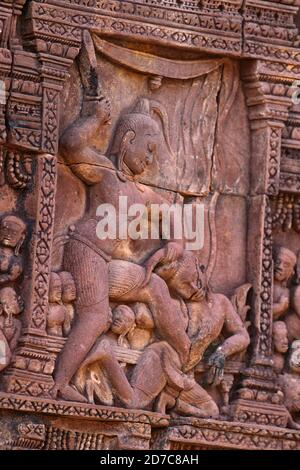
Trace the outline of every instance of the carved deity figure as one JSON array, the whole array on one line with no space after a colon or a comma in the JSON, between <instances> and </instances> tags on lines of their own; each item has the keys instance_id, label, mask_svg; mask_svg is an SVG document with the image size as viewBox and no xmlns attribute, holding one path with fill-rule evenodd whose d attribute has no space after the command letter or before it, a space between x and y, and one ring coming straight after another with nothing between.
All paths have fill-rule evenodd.
<instances>
[{"instance_id":1,"label":"carved deity figure","mask_svg":"<svg viewBox=\"0 0 300 470\"><path fill-rule=\"evenodd\" d=\"M282 321L276 321L273 325L273 359L274 369L277 373L281 373L283 371L285 363L285 356L288 350L289 346L287 329L286 324Z\"/></svg>"},{"instance_id":2,"label":"carved deity figure","mask_svg":"<svg viewBox=\"0 0 300 470\"><path fill-rule=\"evenodd\" d=\"M77 292L75 282L70 272L63 271L58 273L62 284L62 301L65 308L66 312L65 320L63 324L63 333L65 337L69 334L71 329L72 323L74 319L74 308L73 304L76 299Z\"/></svg>"},{"instance_id":3,"label":"carved deity figure","mask_svg":"<svg viewBox=\"0 0 300 470\"><path fill-rule=\"evenodd\" d=\"M20 251L26 235L26 225L20 218L12 215L5 215L0 220L0 285L7 285L17 279L23 271L23 266L22 259L20 255Z\"/></svg>"},{"instance_id":4,"label":"carved deity figure","mask_svg":"<svg viewBox=\"0 0 300 470\"><path fill-rule=\"evenodd\" d=\"M293 284L290 290L291 302L291 307L285 316L284 320L286 324L288 333L288 338L290 343L296 340L300 340L300 252L298 252L298 257L297 261L296 274Z\"/></svg>"},{"instance_id":5,"label":"carved deity figure","mask_svg":"<svg viewBox=\"0 0 300 470\"><path fill-rule=\"evenodd\" d=\"M300 430L300 341L294 341L291 346L291 351L288 362L288 366L287 371L279 375L278 381L281 388L284 394L285 404L290 414L289 419L289 426L294 429Z\"/></svg>"},{"instance_id":6,"label":"carved deity figure","mask_svg":"<svg viewBox=\"0 0 300 470\"><path fill-rule=\"evenodd\" d=\"M185 372L193 377L193 371L202 358L208 347L222 334L225 338L222 343L208 358L209 373L207 379L210 384L219 384L222 377L226 359L231 356L247 349L250 342L249 335L245 326L229 300L224 295L211 292L208 286L204 270L200 270L197 258L194 253L185 251L182 257L173 263L163 264L156 269L156 273L165 279L171 292L181 297L184 301L188 311L188 334L191 340L191 349L189 359L184 367ZM182 390L176 401L175 411L181 414L200 416L205 416L205 411L211 412L211 399L205 390L197 382L190 390Z\"/></svg>"},{"instance_id":7,"label":"carved deity figure","mask_svg":"<svg viewBox=\"0 0 300 470\"><path fill-rule=\"evenodd\" d=\"M21 321L17 317L23 310L24 306L21 298L12 287L5 287L0 290L0 371L9 365L14 350L15 350L21 331Z\"/></svg>"},{"instance_id":8,"label":"carved deity figure","mask_svg":"<svg viewBox=\"0 0 300 470\"><path fill-rule=\"evenodd\" d=\"M60 276L58 273L52 272L50 276L49 291L49 306L47 318L47 333L52 336L64 337L65 324L66 325L68 330L70 322L69 323L68 313L63 303L62 298L62 281Z\"/></svg>"},{"instance_id":9,"label":"carved deity figure","mask_svg":"<svg viewBox=\"0 0 300 470\"><path fill-rule=\"evenodd\" d=\"M274 263L274 280L273 303L273 316L274 320L276 320L283 316L288 310L290 305L290 292L288 284L293 275L297 259L294 253L290 250L284 247L280 247L275 250Z\"/></svg>"},{"instance_id":10,"label":"carved deity figure","mask_svg":"<svg viewBox=\"0 0 300 470\"><path fill-rule=\"evenodd\" d=\"M248 346L250 339L245 325L230 301L227 297L221 294L216 294L211 292L208 286L204 266L200 267L198 257L192 252L184 251L181 257L171 263L166 263L164 259L163 253L156 252L146 263L146 269L148 273L156 266L155 273L165 280L167 284L171 294L184 300L188 313L188 334L190 338L194 340L198 338L196 342L192 340L192 345L190 353L189 360L184 367L186 371L192 369L199 361L198 356L203 354L203 352L211 342L211 337L216 338L220 335L223 327L228 328L229 337L212 357L211 362L217 365L219 361L223 362L227 357L243 350ZM202 353L198 348L202 348ZM151 262L154 258L155 263Z\"/></svg>"},{"instance_id":11,"label":"carved deity figure","mask_svg":"<svg viewBox=\"0 0 300 470\"><path fill-rule=\"evenodd\" d=\"M55 387L53 391L54 397L58 393L63 398L71 400L81 400L79 393L76 394L70 385L70 381L98 337L107 330L109 323L109 283L108 262L131 250L135 242L129 236L122 248L120 240L98 239L96 232L96 211L100 203L108 203L114 205L118 216L119 196L127 196L129 205L139 203L146 205L165 203L167 201L149 187L136 182L136 177L141 175L154 160L160 141L165 140L168 144L168 134L165 114L158 104L146 99L140 99L131 111L121 117L115 131L109 157L103 156L92 147L93 138L109 118L109 109L104 101L90 101L80 117L63 134L60 144L61 154L74 173L90 187L88 210L78 224L64 252L64 268L73 275L78 293L75 303L76 321L71 331L66 344L59 358L55 374ZM189 350L190 342L184 328L180 326L179 315L174 312L163 296L162 290L168 291L167 287L156 281L156 285L151 287L151 301L160 307L155 309L154 321L161 337L167 340L178 352L182 362L186 360ZM175 260L182 253L182 245L171 240L165 245L165 259L170 262ZM151 113L156 113L161 119L163 132ZM130 278L131 287L139 288L136 279ZM144 302L143 293L137 301Z\"/></svg>"}]
</instances>

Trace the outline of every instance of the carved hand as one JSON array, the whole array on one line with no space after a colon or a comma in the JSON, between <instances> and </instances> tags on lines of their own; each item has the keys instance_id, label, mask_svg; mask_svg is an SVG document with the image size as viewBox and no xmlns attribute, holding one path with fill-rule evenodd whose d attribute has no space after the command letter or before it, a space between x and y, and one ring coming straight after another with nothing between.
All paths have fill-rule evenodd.
<instances>
[{"instance_id":1,"label":"carved hand","mask_svg":"<svg viewBox=\"0 0 300 470\"><path fill-rule=\"evenodd\" d=\"M225 362L226 358L223 352L217 350L210 356L208 360L208 364L211 368L209 375L208 383L211 385L218 385L224 373Z\"/></svg>"},{"instance_id":2,"label":"carved hand","mask_svg":"<svg viewBox=\"0 0 300 470\"><path fill-rule=\"evenodd\" d=\"M280 298L279 304L280 303L283 309L287 310L289 306L289 298L284 295L283 294Z\"/></svg>"},{"instance_id":3,"label":"carved hand","mask_svg":"<svg viewBox=\"0 0 300 470\"><path fill-rule=\"evenodd\" d=\"M169 242L166 246L166 254L165 258L166 262L171 262L175 261L181 256L183 252L183 248L179 243L173 242Z\"/></svg>"},{"instance_id":4,"label":"carved hand","mask_svg":"<svg viewBox=\"0 0 300 470\"><path fill-rule=\"evenodd\" d=\"M100 125L104 124L109 123L111 116L111 105L109 100L104 97L96 100L84 101L82 112L82 115L89 117L95 117Z\"/></svg>"}]
</instances>

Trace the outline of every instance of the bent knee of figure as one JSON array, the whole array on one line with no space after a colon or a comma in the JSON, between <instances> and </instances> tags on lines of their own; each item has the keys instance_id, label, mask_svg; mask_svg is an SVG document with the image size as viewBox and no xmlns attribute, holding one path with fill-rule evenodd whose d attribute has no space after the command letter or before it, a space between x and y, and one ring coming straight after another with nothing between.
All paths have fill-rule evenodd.
<instances>
[{"instance_id":1,"label":"bent knee of figure","mask_svg":"<svg viewBox=\"0 0 300 470\"><path fill-rule=\"evenodd\" d=\"M208 415L207 417L215 418L219 416L219 410L218 406L214 401L212 398L210 401L205 404L204 409L206 411Z\"/></svg>"},{"instance_id":2,"label":"bent knee of figure","mask_svg":"<svg viewBox=\"0 0 300 470\"><path fill-rule=\"evenodd\" d=\"M156 274L152 274L151 278L147 287L150 292L153 296L166 298L164 297L168 296L169 298L169 291L166 282Z\"/></svg>"},{"instance_id":3,"label":"bent knee of figure","mask_svg":"<svg viewBox=\"0 0 300 470\"><path fill-rule=\"evenodd\" d=\"M105 339L102 339L99 345L99 352L101 355L101 359L104 359L109 358L113 355L113 351L110 343L109 340Z\"/></svg>"}]
</instances>

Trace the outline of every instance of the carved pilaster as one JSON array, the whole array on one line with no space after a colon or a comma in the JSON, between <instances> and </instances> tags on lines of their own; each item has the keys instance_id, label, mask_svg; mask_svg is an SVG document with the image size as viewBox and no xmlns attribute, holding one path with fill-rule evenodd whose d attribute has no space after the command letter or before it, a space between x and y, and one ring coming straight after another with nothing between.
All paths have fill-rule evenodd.
<instances>
[{"instance_id":1,"label":"carved pilaster","mask_svg":"<svg viewBox=\"0 0 300 470\"><path fill-rule=\"evenodd\" d=\"M56 157L49 154L37 156L37 171L35 184L37 192L36 196L37 204L36 211L37 215L31 241L31 256L30 265L26 273L24 284L24 293L27 293L25 317L25 327L10 368L6 371L3 377L4 388L10 392L40 396L47 396L53 384L51 375L56 355L63 345L63 340L52 341L46 337L46 323L48 304L49 277L51 268L51 251L52 245L56 187Z\"/></svg>"},{"instance_id":2,"label":"carved pilaster","mask_svg":"<svg viewBox=\"0 0 300 470\"><path fill-rule=\"evenodd\" d=\"M276 384L276 377L272 368L272 336L273 314L272 310L273 296L273 266L272 253L273 249L272 230L272 214L270 204L270 197L279 193L281 146L282 131L288 118L288 111L292 104L289 94L289 87L285 80L274 80L273 76L266 73L266 63L257 62L244 67L244 79L252 139L251 197L249 215L248 250L249 255L248 262L249 281L253 286L253 326L252 355L249 368L245 370L241 388L234 406L234 417L241 421L249 421L280 426L287 426L287 412L282 404L283 395Z\"/></svg>"},{"instance_id":3,"label":"carved pilaster","mask_svg":"<svg viewBox=\"0 0 300 470\"><path fill-rule=\"evenodd\" d=\"M63 87L65 81L69 76L68 71L80 48L82 31L79 28L60 25L52 21L46 22L36 18L37 12L44 7L34 2L31 2L25 22L25 26L24 41L29 44L33 44L36 51L40 67L40 76L42 89L41 132L41 141L40 145L42 151L56 154L58 149L59 125L59 113L60 93Z\"/></svg>"},{"instance_id":4,"label":"carved pilaster","mask_svg":"<svg viewBox=\"0 0 300 470\"><path fill-rule=\"evenodd\" d=\"M23 38L28 47L35 49L36 53L16 51L14 59L13 79L8 107L9 145L47 153L37 157L37 169L35 182L36 218L31 243L31 257L30 264L24 284L27 295L24 330L10 368L5 371L2 380L5 390L9 392L34 396L50 397L49 392L53 385L52 373L57 355L64 345L64 339L49 337L46 333L46 323L48 308L49 274L50 276L57 171L56 166L56 155L58 150L59 128L59 107L60 93L68 76L68 70L80 49L81 33L75 34L74 40L67 40L55 26L49 40L49 31L41 27L40 23L33 19L33 6L31 3L24 21Z\"/></svg>"}]
</instances>

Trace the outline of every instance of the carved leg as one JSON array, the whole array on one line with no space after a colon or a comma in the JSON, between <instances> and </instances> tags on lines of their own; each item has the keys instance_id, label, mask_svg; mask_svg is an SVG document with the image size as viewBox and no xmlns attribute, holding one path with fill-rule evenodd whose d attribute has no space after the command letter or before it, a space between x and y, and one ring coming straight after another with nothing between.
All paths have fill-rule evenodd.
<instances>
[{"instance_id":1,"label":"carved leg","mask_svg":"<svg viewBox=\"0 0 300 470\"><path fill-rule=\"evenodd\" d=\"M160 355L149 346L144 352L140 358L135 368L132 376L131 383L134 393L134 400L130 405L131 408L146 409L151 403L161 392L165 387L167 383L166 377Z\"/></svg>"},{"instance_id":2,"label":"carved leg","mask_svg":"<svg viewBox=\"0 0 300 470\"><path fill-rule=\"evenodd\" d=\"M127 406L131 406L134 400L134 392L131 386L128 381L123 369L116 358L108 340L101 340L100 346L102 354L99 362L99 366L104 369L111 384L113 389L115 391L118 398L120 400Z\"/></svg>"},{"instance_id":3,"label":"carved leg","mask_svg":"<svg viewBox=\"0 0 300 470\"><path fill-rule=\"evenodd\" d=\"M78 314L74 325L58 361L54 376L55 384L54 393L59 392L60 396L67 400L86 401L84 397L73 389L69 384L73 376L78 369L97 339L107 328L107 318L104 312L108 311L108 299L105 299L95 307L93 307L94 310L90 312L77 312Z\"/></svg>"},{"instance_id":4,"label":"carved leg","mask_svg":"<svg viewBox=\"0 0 300 470\"><path fill-rule=\"evenodd\" d=\"M173 302L166 284L159 276L152 274L149 284L143 288L136 288L127 294L119 298L118 301L135 302L143 302L147 304L151 310L157 331L161 338L168 342L178 353L183 364L187 361L190 349L190 340L185 330L185 326L182 314L175 303Z\"/></svg>"},{"instance_id":5,"label":"carved leg","mask_svg":"<svg viewBox=\"0 0 300 470\"><path fill-rule=\"evenodd\" d=\"M167 410L172 408L175 406L176 402L176 398L166 391L164 390L160 395L158 399L155 407L155 411L162 414L166 414Z\"/></svg>"},{"instance_id":6,"label":"carved leg","mask_svg":"<svg viewBox=\"0 0 300 470\"><path fill-rule=\"evenodd\" d=\"M180 415L191 417L206 418L213 418L218 416L218 412L216 412L213 408L211 411L204 409L200 409L181 400L178 400L176 404L176 413Z\"/></svg>"},{"instance_id":7,"label":"carved leg","mask_svg":"<svg viewBox=\"0 0 300 470\"><path fill-rule=\"evenodd\" d=\"M107 264L105 260L91 249L80 242L73 240L65 247L64 268L71 273L75 281L78 295L75 306L75 321L63 350L59 356L57 365L54 376L55 384L53 391L54 397L58 392L61 397L67 400L78 401L86 401L86 399L70 385L70 381L95 343L98 337L108 329L110 316L109 312L108 285Z\"/></svg>"},{"instance_id":8,"label":"carved leg","mask_svg":"<svg viewBox=\"0 0 300 470\"><path fill-rule=\"evenodd\" d=\"M182 391L179 396L177 400L175 410L178 414L188 416L195 416L201 418L215 418L219 416L219 410L217 405L210 395L197 383L195 383L194 387L187 391Z\"/></svg>"}]
</instances>

